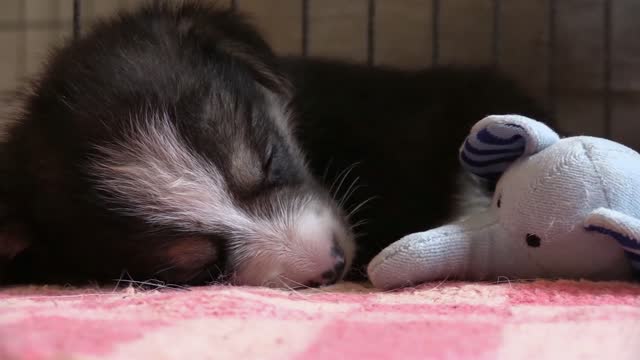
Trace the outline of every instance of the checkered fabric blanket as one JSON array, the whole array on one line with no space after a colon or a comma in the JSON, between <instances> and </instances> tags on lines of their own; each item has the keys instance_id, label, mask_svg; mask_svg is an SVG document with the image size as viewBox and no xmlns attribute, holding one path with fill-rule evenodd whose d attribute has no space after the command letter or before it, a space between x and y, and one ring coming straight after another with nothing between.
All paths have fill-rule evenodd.
<instances>
[{"instance_id":1,"label":"checkered fabric blanket","mask_svg":"<svg viewBox=\"0 0 640 360\"><path fill-rule=\"evenodd\" d=\"M21 287L0 289L0 360L53 359L353 359L636 359L640 358L640 284L606 282L536 281L525 283L438 283L392 292L381 292L359 284L346 283L318 290L285 291L256 288L215 286L176 290L139 291L132 288L116 291L109 289L79 289L44 287Z\"/></svg>"}]
</instances>

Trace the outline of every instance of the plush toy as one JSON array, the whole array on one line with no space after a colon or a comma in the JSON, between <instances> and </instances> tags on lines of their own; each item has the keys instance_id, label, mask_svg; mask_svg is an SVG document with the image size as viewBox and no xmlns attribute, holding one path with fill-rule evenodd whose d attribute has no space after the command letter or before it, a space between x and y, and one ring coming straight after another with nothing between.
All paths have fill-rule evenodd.
<instances>
[{"instance_id":1,"label":"plush toy","mask_svg":"<svg viewBox=\"0 0 640 360\"><path fill-rule=\"evenodd\" d=\"M490 208L438 228L406 236L385 249L370 262L368 269L370 279L376 287L387 289L443 279L482 280L548 278L584 278L596 280L629 279L640 267L640 155L627 147L605 139L583 136L562 138L541 122L517 115L488 116L476 124L460 150L460 160L464 167L477 177L498 181Z\"/></svg>"}]
</instances>

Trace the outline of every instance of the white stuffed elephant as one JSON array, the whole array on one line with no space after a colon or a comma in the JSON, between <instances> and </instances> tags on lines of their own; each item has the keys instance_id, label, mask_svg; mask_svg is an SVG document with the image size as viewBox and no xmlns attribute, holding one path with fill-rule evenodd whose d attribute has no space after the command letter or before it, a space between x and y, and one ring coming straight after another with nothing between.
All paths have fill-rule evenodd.
<instances>
[{"instance_id":1,"label":"white stuffed elephant","mask_svg":"<svg viewBox=\"0 0 640 360\"><path fill-rule=\"evenodd\" d=\"M626 146L604 139L584 136L561 138L543 123L517 115L488 116L476 124L461 148L460 159L464 167L476 176L498 180L491 206L487 209L450 224L431 230L406 236L385 249L370 262L368 269L369 278L376 287L387 289L444 279L475 280L495 280L501 277L513 279L548 278L584 278L596 280L629 279L640 267L640 155Z\"/></svg>"}]
</instances>

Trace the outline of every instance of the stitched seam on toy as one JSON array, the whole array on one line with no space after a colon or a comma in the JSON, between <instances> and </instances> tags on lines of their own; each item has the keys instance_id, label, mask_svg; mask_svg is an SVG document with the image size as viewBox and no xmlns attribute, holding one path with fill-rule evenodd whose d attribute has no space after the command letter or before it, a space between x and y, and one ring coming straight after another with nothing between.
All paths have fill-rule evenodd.
<instances>
[{"instance_id":1,"label":"stitched seam on toy","mask_svg":"<svg viewBox=\"0 0 640 360\"><path fill-rule=\"evenodd\" d=\"M568 163L574 158L570 156L566 156L562 157L560 161L552 167L548 169L542 176L538 176L535 181L530 184L528 188L533 191L545 181L548 179L550 174L557 173L561 169L566 168ZM531 155L534 156L538 153Z\"/></svg>"},{"instance_id":2,"label":"stitched seam on toy","mask_svg":"<svg viewBox=\"0 0 640 360\"><path fill-rule=\"evenodd\" d=\"M607 189L605 186L605 183L601 173L600 172L598 168L595 164L593 160L592 155L589 150L581 140L580 144L584 151L586 156L589 160L598 179L604 195L606 203L608 208L611 208L611 203Z\"/></svg>"},{"instance_id":3,"label":"stitched seam on toy","mask_svg":"<svg viewBox=\"0 0 640 360\"><path fill-rule=\"evenodd\" d=\"M563 156L558 163L552 166L551 168L547 169L543 175L539 176L533 181L529 184L527 188L530 193L536 192L537 188L541 186L543 182L547 181L551 174L558 173L560 169L565 169L571 161L577 154L571 156ZM524 207L521 201L518 205L519 209ZM536 154L530 155L535 156Z\"/></svg>"}]
</instances>

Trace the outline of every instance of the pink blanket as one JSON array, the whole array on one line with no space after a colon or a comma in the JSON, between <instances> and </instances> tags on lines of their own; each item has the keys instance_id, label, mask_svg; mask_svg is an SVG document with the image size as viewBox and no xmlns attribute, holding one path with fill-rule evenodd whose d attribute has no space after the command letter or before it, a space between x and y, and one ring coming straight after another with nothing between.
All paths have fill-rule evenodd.
<instances>
[{"instance_id":1,"label":"pink blanket","mask_svg":"<svg viewBox=\"0 0 640 360\"><path fill-rule=\"evenodd\" d=\"M0 289L0 359L310 359L342 358L349 359L579 359L640 359L640 285L623 283L559 282L538 281L530 283L481 284L455 283L427 284L415 289L383 293L355 284L343 284L322 290L288 291L233 287L204 287L183 291L170 290L140 292L131 288L123 291L29 287Z\"/></svg>"}]
</instances>

